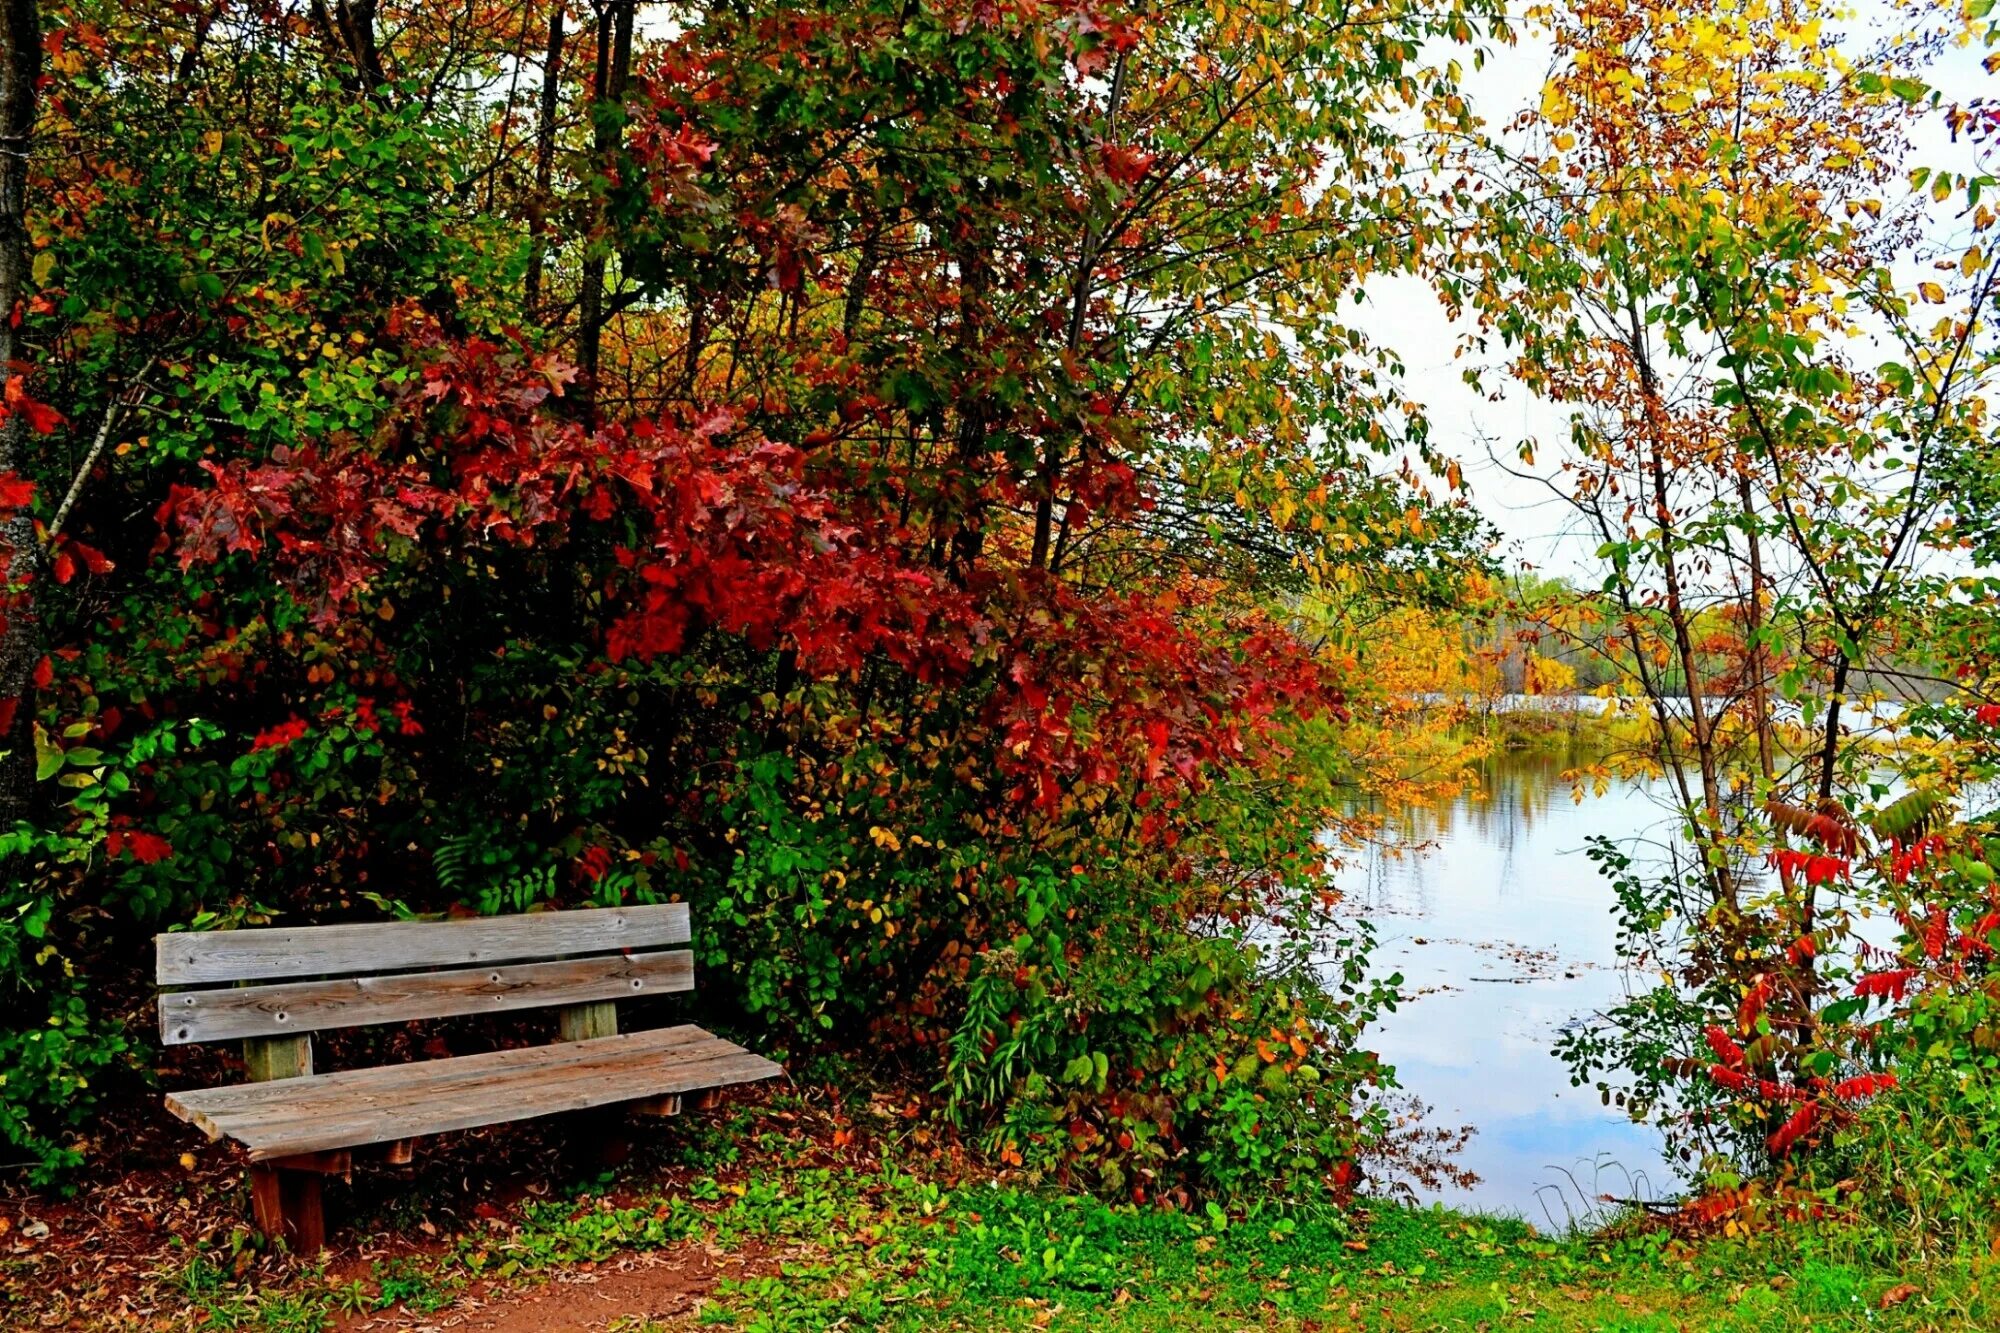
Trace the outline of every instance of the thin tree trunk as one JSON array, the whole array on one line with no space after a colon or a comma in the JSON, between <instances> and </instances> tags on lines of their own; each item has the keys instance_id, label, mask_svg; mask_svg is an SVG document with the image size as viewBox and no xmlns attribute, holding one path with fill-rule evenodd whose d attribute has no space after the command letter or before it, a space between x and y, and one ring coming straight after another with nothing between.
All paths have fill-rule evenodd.
<instances>
[{"instance_id":1,"label":"thin tree trunk","mask_svg":"<svg viewBox=\"0 0 2000 1333\"><path fill-rule=\"evenodd\" d=\"M1739 499L1746 522L1750 589L1745 616L1745 630L1748 647L1746 664L1751 674L1751 704L1754 712L1760 769L1767 784L1774 778L1775 766L1773 728L1769 705L1767 672L1764 649L1760 637L1762 630L1761 594L1763 583L1760 540L1755 528L1754 496L1750 478L1745 475L1738 478Z\"/></svg>"},{"instance_id":2,"label":"thin tree trunk","mask_svg":"<svg viewBox=\"0 0 2000 1333\"><path fill-rule=\"evenodd\" d=\"M0 0L0 395L4 395L20 355L13 319L29 285L26 210L28 164L37 114L37 84L41 73L42 39L36 0ZM5 580L0 590L0 714L11 714L11 723L0 737L0 831L28 816L33 796L34 756L31 728L35 711L33 672L43 653L36 580L42 560L31 511L22 507L0 524L0 564L4 564ZM23 415L15 411L0 418L0 478L18 472L28 463L29 437Z\"/></svg>"},{"instance_id":3,"label":"thin tree trunk","mask_svg":"<svg viewBox=\"0 0 2000 1333\"><path fill-rule=\"evenodd\" d=\"M1832 679L1822 743L1818 797L1821 802L1831 799L1838 756L1839 728L1843 698L1850 676L1852 660L1844 648L1836 645L1837 659Z\"/></svg>"},{"instance_id":4,"label":"thin tree trunk","mask_svg":"<svg viewBox=\"0 0 2000 1333\"><path fill-rule=\"evenodd\" d=\"M608 176L616 167L616 156L622 140L622 104L630 69L635 0L610 0L599 16L594 104L593 171ZM600 196L594 207L579 299L578 358L582 393L593 423L599 415L601 357L609 251L605 234L607 219L606 201Z\"/></svg>"},{"instance_id":5,"label":"thin tree trunk","mask_svg":"<svg viewBox=\"0 0 2000 1333\"><path fill-rule=\"evenodd\" d=\"M541 309L556 134L556 122L560 98L560 71L565 38L563 6L559 3L551 8L548 36L543 63L543 76L538 115L535 164L535 186L528 205L530 251L524 285L525 307L532 318Z\"/></svg>"},{"instance_id":6,"label":"thin tree trunk","mask_svg":"<svg viewBox=\"0 0 2000 1333\"><path fill-rule=\"evenodd\" d=\"M1666 612L1682 672L1689 713L1690 733L1702 781L1704 810L1692 813L1709 825L1709 836L1702 841L1712 855L1719 855L1723 816L1723 791L1717 753L1702 694L1699 670L1682 586L1664 452L1664 417L1659 408L1661 397L1637 308L1628 308L1630 348L1636 361L1647 406L1646 437L1643 446L1660 540L1659 545L1666 595ZM1726 862L1706 867L1717 887L1718 897L1733 908L1736 901L1734 878Z\"/></svg>"},{"instance_id":7,"label":"thin tree trunk","mask_svg":"<svg viewBox=\"0 0 2000 1333\"><path fill-rule=\"evenodd\" d=\"M215 16L212 10L204 10L196 19L190 40L178 64L172 92L173 97L177 101L185 95L199 68L202 51L213 24Z\"/></svg>"},{"instance_id":8,"label":"thin tree trunk","mask_svg":"<svg viewBox=\"0 0 2000 1333\"><path fill-rule=\"evenodd\" d=\"M347 90L375 98L383 97L388 82L375 29L377 0L336 0L330 12L322 0L312 0L311 14L323 44L342 67L340 81Z\"/></svg>"},{"instance_id":9,"label":"thin tree trunk","mask_svg":"<svg viewBox=\"0 0 2000 1333\"><path fill-rule=\"evenodd\" d=\"M1046 568L1050 554L1056 496L1062 464L1062 442L1060 433L1051 430L1039 471L1030 567L1037 570ZM1072 281L1071 307L1065 343L1072 357L1080 352L1102 239L1094 218L1086 218L1079 244L1078 258ZM1107 102L1106 143L1114 142L1125 92L1129 52L1121 51L1117 57Z\"/></svg>"}]
</instances>

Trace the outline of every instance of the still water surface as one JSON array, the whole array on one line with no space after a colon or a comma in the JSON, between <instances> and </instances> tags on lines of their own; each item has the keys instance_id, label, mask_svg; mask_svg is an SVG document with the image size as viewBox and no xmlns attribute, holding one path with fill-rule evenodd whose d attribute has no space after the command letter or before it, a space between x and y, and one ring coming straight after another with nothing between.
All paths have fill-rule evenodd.
<instances>
[{"instance_id":1,"label":"still water surface","mask_svg":"<svg viewBox=\"0 0 2000 1333\"><path fill-rule=\"evenodd\" d=\"M1594 1088L1571 1088L1566 1068L1550 1052L1559 1026L1623 997L1628 980L1615 961L1616 920L1611 890L1583 850L1591 835L1668 837L1674 828L1659 783L1628 781L1578 803L1560 773L1578 761L1548 754L1506 754L1489 761L1482 793L1411 815L1398 835L1422 849L1359 851L1336 877L1353 911L1374 921L1379 939L1374 964L1379 973L1401 972L1409 999L1374 1031L1372 1045L1396 1069L1402 1086L1431 1106L1430 1123L1478 1129L1457 1161L1481 1177L1471 1188L1446 1187L1427 1196L1457 1206L1520 1215L1540 1225L1563 1225L1599 1194L1652 1197L1673 1192L1677 1177L1663 1161L1657 1133L1602 1105Z\"/></svg>"}]
</instances>

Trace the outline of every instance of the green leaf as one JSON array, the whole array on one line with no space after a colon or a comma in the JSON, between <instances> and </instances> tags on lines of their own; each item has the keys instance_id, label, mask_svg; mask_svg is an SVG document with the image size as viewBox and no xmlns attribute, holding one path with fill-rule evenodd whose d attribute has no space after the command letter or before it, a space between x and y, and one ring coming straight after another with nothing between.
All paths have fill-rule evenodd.
<instances>
[{"instance_id":1,"label":"green leaf","mask_svg":"<svg viewBox=\"0 0 2000 1333\"><path fill-rule=\"evenodd\" d=\"M51 744L44 728L38 722L33 728L33 736L36 759L36 780L46 781L60 772L64 764L63 752Z\"/></svg>"}]
</instances>

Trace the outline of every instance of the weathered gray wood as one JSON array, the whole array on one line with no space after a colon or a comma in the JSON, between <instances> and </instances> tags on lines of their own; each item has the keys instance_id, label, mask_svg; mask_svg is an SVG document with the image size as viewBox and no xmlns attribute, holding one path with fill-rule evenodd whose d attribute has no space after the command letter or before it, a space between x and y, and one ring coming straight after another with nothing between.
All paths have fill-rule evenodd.
<instances>
[{"instance_id":1,"label":"weathered gray wood","mask_svg":"<svg viewBox=\"0 0 2000 1333\"><path fill-rule=\"evenodd\" d=\"M253 1161L348 1148L681 1093L782 1075L780 1066L696 1028L685 1027L268 1083L213 1088L168 1096L168 1108L216 1137L229 1136L246 1143Z\"/></svg>"},{"instance_id":2,"label":"weathered gray wood","mask_svg":"<svg viewBox=\"0 0 2000 1333\"><path fill-rule=\"evenodd\" d=\"M773 1066L729 1043L714 1038L665 1056L649 1054L640 1060L603 1052L592 1062L562 1070L516 1068L500 1079L440 1088L417 1082L391 1092L362 1094L307 1110L291 1107L266 1108L241 1120L225 1117L221 1121L229 1136L247 1145L252 1160L291 1155L337 1144L382 1142L386 1136L419 1137L490 1124L602 1109L645 1098L770 1076Z\"/></svg>"},{"instance_id":3,"label":"weathered gray wood","mask_svg":"<svg viewBox=\"0 0 2000 1333\"><path fill-rule=\"evenodd\" d=\"M559 1013L559 1035L563 1041L576 1041L614 1035L618 1032L616 1003L599 1002L566 1006Z\"/></svg>"},{"instance_id":4,"label":"weathered gray wood","mask_svg":"<svg viewBox=\"0 0 2000 1333\"><path fill-rule=\"evenodd\" d=\"M255 1220L268 1239L285 1243L296 1253L311 1256L324 1246L323 1196L317 1175L307 1175L295 1170L253 1163L249 1174ZM309 1079L313 1071L311 1035L302 1034L244 1040L243 1051L247 1078L267 1086Z\"/></svg>"},{"instance_id":5,"label":"weathered gray wood","mask_svg":"<svg viewBox=\"0 0 2000 1333\"><path fill-rule=\"evenodd\" d=\"M688 906L675 904L547 912L438 922L393 922L164 934L156 937L157 983L170 986L407 971L430 967L460 967L624 950L646 950L690 940Z\"/></svg>"},{"instance_id":6,"label":"weathered gray wood","mask_svg":"<svg viewBox=\"0 0 2000 1333\"><path fill-rule=\"evenodd\" d=\"M418 1080L392 1092L361 1093L308 1106L263 1108L244 1117L211 1110L206 1118L249 1148L253 1161L354 1145L360 1145L600 1107L707 1086L772 1076L772 1065L723 1041L713 1040L683 1048L671 1056L601 1052L592 1064L554 1071L518 1066L482 1083L435 1087ZM419 1072L438 1062L400 1067ZM602 1038L595 1041L615 1044L627 1038Z\"/></svg>"},{"instance_id":7,"label":"weathered gray wood","mask_svg":"<svg viewBox=\"0 0 2000 1333\"><path fill-rule=\"evenodd\" d=\"M596 1053L585 1043L563 1043L558 1045L516 1048L413 1065L386 1065L322 1075L307 1085L240 1084L168 1094L169 1109L207 1131L212 1139L222 1137L224 1131L205 1122L205 1109L214 1105L233 1115L251 1115L265 1108L290 1108L312 1104L318 1089L331 1089L330 1097L341 1098L362 1092L393 1095L411 1079L411 1069L428 1069L422 1078L436 1088L455 1083L473 1085L518 1066L556 1070L588 1062ZM643 1040L654 1054L670 1054L678 1047L717 1039L696 1025L685 1025L630 1035L633 1041ZM274 1109L274 1115L290 1115L289 1109Z\"/></svg>"},{"instance_id":8,"label":"weathered gray wood","mask_svg":"<svg viewBox=\"0 0 2000 1333\"><path fill-rule=\"evenodd\" d=\"M689 990L693 987L692 953L683 950L627 956L618 954L551 962L164 993L158 999L161 1039L169 1045L350 1027L411 1020L562 1005L595 1008L581 1003ZM615 1033L615 1020L605 1032L569 1032L565 1013L564 1037L572 1039Z\"/></svg>"},{"instance_id":9,"label":"weathered gray wood","mask_svg":"<svg viewBox=\"0 0 2000 1333\"><path fill-rule=\"evenodd\" d=\"M267 1038L253 1038L242 1043L246 1077L254 1081L279 1080L311 1075L313 1071L312 1043L308 1033Z\"/></svg>"}]
</instances>

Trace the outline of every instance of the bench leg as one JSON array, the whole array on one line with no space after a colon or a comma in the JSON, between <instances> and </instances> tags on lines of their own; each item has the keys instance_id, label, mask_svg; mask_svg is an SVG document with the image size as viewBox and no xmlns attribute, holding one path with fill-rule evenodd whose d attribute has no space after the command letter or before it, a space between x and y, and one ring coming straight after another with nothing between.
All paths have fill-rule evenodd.
<instances>
[{"instance_id":1,"label":"bench leg","mask_svg":"<svg viewBox=\"0 0 2000 1333\"><path fill-rule=\"evenodd\" d=\"M261 1163L252 1163L249 1174L255 1223L268 1240L282 1240L295 1256L312 1257L324 1248L325 1232L320 1174L280 1168Z\"/></svg>"},{"instance_id":2,"label":"bench leg","mask_svg":"<svg viewBox=\"0 0 2000 1333\"><path fill-rule=\"evenodd\" d=\"M679 1116L682 1110L682 1098L678 1095L667 1095L638 1101L631 1104L631 1109L634 1114L656 1118L665 1118Z\"/></svg>"}]
</instances>

